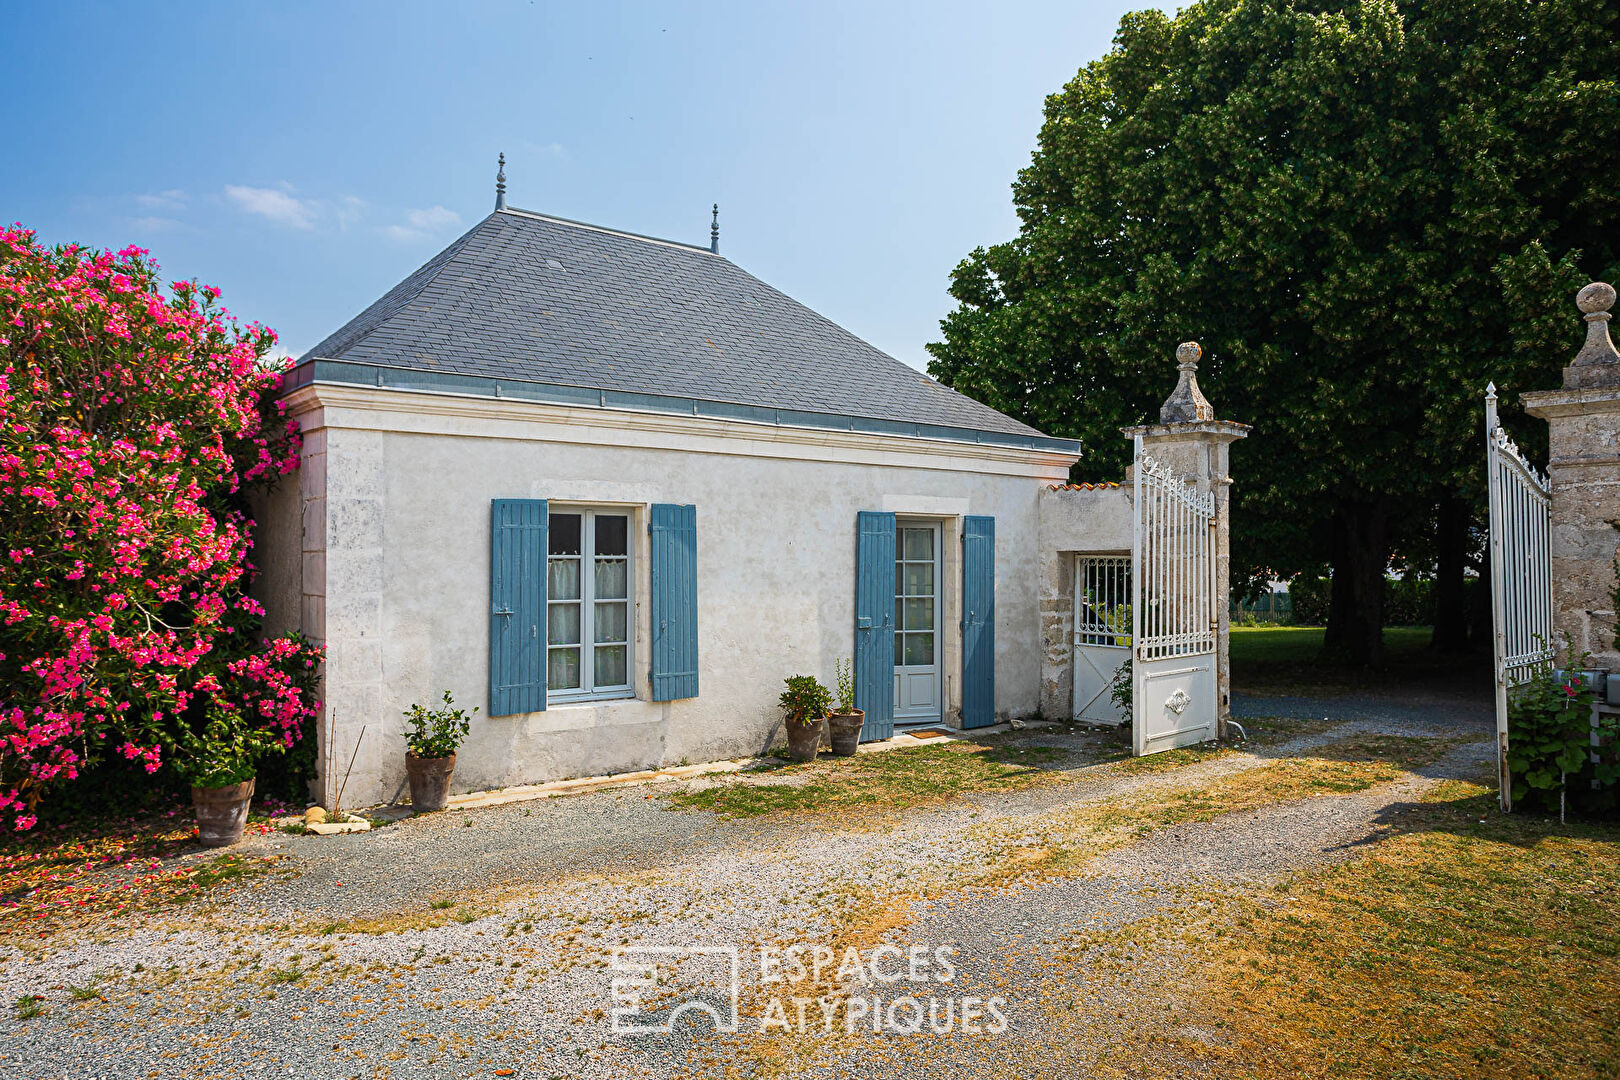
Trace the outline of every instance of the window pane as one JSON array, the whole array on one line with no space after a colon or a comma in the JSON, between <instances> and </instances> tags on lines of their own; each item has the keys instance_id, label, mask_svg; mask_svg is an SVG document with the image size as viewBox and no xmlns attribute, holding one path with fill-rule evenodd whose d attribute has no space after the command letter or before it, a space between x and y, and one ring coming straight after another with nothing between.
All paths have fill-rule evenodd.
<instances>
[{"instance_id":1,"label":"window pane","mask_svg":"<svg viewBox=\"0 0 1620 1080\"><path fill-rule=\"evenodd\" d=\"M934 627L934 601L930 599L909 599L904 601L905 611L905 621L904 625L907 630L921 630L932 631Z\"/></svg>"},{"instance_id":2,"label":"window pane","mask_svg":"<svg viewBox=\"0 0 1620 1080\"><path fill-rule=\"evenodd\" d=\"M580 563L578 559L551 559L548 566L548 600L577 600L580 596Z\"/></svg>"},{"instance_id":3,"label":"window pane","mask_svg":"<svg viewBox=\"0 0 1620 1080\"><path fill-rule=\"evenodd\" d=\"M627 606L623 601L614 603L596 603L595 608L594 634L596 642L627 642Z\"/></svg>"},{"instance_id":4,"label":"window pane","mask_svg":"<svg viewBox=\"0 0 1620 1080\"><path fill-rule=\"evenodd\" d=\"M625 556L627 552L627 517L619 515L603 515L597 514L594 520L595 535L594 540L595 554L605 556Z\"/></svg>"},{"instance_id":5,"label":"window pane","mask_svg":"<svg viewBox=\"0 0 1620 1080\"><path fill-rule=\"evenodd\" d=\"M623 645L610 645L595 648L595 686L599 689L607 687L623 686L628 684L627 669L627 647Z\"/></svg>"},{"instance_id":6,"label":"window pane","mask_svg":"<svg viewBox=\"0 0 1620 1080\"><path fill-rule=\"evenodd\" d=\"M604 559L595 562L594 595L599 598L625 598L627 594L627 562L622 559Z\"/></svg>"},{"instance_id":7,"label":"window pane","mask_svg":"<svg viewBox=\"0 0 1620 1080\"><path fill-rule=\"evenodd\" d=\"M930 562L921 564L909 564L905 566L903 578L903 594L911 596L934 596L934 567Z\"/></svg>"},{"instance_id":8,"label":"window pane","mask_svg":"<svg viewBox=\"0 0 1620 1080\"><path fill-rule=\"evenodd\" d=\"M548 645L576 644L580 643L580 606L576 603L548 605Z\"/></svg>"},{"instance_id":9,"label":"window pane","mask_svg":"<svg viewBox=\"0 0 1620 1080\"><path fill-rule=\"evenodd\" d=\"M902 630L905 628L904 623L904 605L901 599L897 598L894 602L894 620L893 625L896 630Z\"/></svg>"},{"instance_id":10,"label":"window pane","mask_svg":"<svg viewBox=\"0 0 1620 1080\"><path fill-rule=\"evenodd\" d=\"M549 651L548 666L548 688L552 690L578 689L580 684L579 648L553 649Z\"/></svg>"},{"instance_id":11,"label":"window pane","mask_svg":"<svg viewBox=\"0 0 1620 1080\"><path fill-rule=\"evenodd\" d=\"M581 551L581 514L551 514L548 519L548 537L549 551L550 555L578 555Z\"/></svg>"},{"instance_id":12,"label":"window pane","mask_svg":"<svg viewBox=\"0 0 1620 1080\"><path fill-rule=\"evenodd\" d=\"M934 635L930 633L905 634L905 665L910 666L931 666L934 662Z\"/></svg>"},{"instance_id":13,"label":"window pane","mask_svg":"<svg viewBox=\"0 0 1620 1080\"><path fill-rule=\"evenodd\" d=\"M903 534L903 559L908 560L933 561L933 533L931 529L904 529Z\"/></svg>"}]
</instances>

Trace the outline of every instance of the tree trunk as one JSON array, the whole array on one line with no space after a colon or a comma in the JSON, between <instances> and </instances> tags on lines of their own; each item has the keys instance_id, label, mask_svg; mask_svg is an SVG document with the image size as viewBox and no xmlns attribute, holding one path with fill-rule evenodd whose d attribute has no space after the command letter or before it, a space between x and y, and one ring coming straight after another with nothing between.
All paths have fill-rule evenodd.
<instances>
[{"instance_id":1,"label":"tree trunk","mask_svg":"<svg viewBox=\"0 0 1620 1080\"><path fill-rule=\"evenodd\" d=\"M1462 653L1468 651L1468 616L1464 578L1471 516L1469 504L1457 497L1445 497L1439 503L1437 519L1438 542L1434 599L1434 621L1431 647L1442 653Z\"/></svg>"},{"instance_id":2,"label":"tree trunk","mask_svg":"<svg viewBox=\"0 0 1620 1080\"><path fill-rule=\"evenodd\" d=\"M1329 615L1324 637L1323 658L1360 667L1376 666L1382 662L1382 632L1384 609L1384 582L1389 560L1388 527L1389 512L1387 504L1382 501L1343 504L1336 514L1332 583Z\"/></svg>"}]
</instances>

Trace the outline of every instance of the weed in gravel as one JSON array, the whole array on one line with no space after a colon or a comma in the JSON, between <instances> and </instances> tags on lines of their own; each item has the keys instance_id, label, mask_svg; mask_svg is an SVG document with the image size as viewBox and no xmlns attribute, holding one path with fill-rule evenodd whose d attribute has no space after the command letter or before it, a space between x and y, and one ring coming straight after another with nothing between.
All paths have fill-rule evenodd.
<instances>
[{"instance_id":1,"label":"weed in gravel","mask_svg":"<svg viewBox=\"0 0 1620 1080\"><path fill-rule=\"evenodd\" d=\"M45 1010L42 998L37 995L30 994L19 997L14 1004L15 1017L20 1020L32 1019L43 1014Z\"/></svg>"},{"instance_id":2,"label":"weed in gravel","mask_svg":"<svg viewBox=\"0 0 1620 1080\"><path fill-rule=\"evenodd\" d=\"M93 978L90 982L83 986L68 985L67 988L72 998L76 1001L105 1000L105 996L97 985L98 979Z\"/></svg>"},{"instance_id":3,"label":"weed in gravel","mask_svg":"<svg viewBox=\"0 0 1620 1080\"><path fill-rule=\"evenodd\" d=\"M453 907L455 902L449 899L437 899L429 902L429 907L434 910L445 910Z\"/></svg>"}]
</instances>

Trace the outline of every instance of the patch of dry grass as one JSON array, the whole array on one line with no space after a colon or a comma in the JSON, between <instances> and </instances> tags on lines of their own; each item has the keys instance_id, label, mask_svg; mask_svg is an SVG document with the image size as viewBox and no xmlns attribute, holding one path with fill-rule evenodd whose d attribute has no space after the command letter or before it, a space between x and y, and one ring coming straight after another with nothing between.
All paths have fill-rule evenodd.
<instances>
[{"instance_id":1,"label":"patch of dry grass","mask_svg":"<svg viewBox=\"0 0 1620 1080\"><path fill-rule=\"evenodd\" d=\"M1363 858L1295 878L1272 902L1252 903L1220 957L1198 979L1201 999L1226 1004L1213 1015L1230 1033L1230 1043L1209 1049L1223 1076L1256 1078L1311 1077L1586 1078L1620 1074L1620 825L1560 825L1548 819L1498 814L1489 789L1448 781L1425 802L1398 814L1395 833Z\"/></svg>"}]
</instances>

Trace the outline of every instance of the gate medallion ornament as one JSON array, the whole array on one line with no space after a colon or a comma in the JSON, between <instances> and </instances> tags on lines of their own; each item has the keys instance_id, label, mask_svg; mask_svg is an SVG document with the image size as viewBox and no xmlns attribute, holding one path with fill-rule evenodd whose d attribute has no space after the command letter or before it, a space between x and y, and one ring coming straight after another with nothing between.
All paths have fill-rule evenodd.
<instances>
[{"instance_id":1,"label":"gate medallion ornament","mask_svg":"<svg viewBox=\"0 0 1620 1080\"><path fill-rule=\"evenodd\" d=\"M1179 688L1165 701L1165 707L1174 714L1180 716L1193 700L1183 689Z\"/></svg>"}]
</instances>

